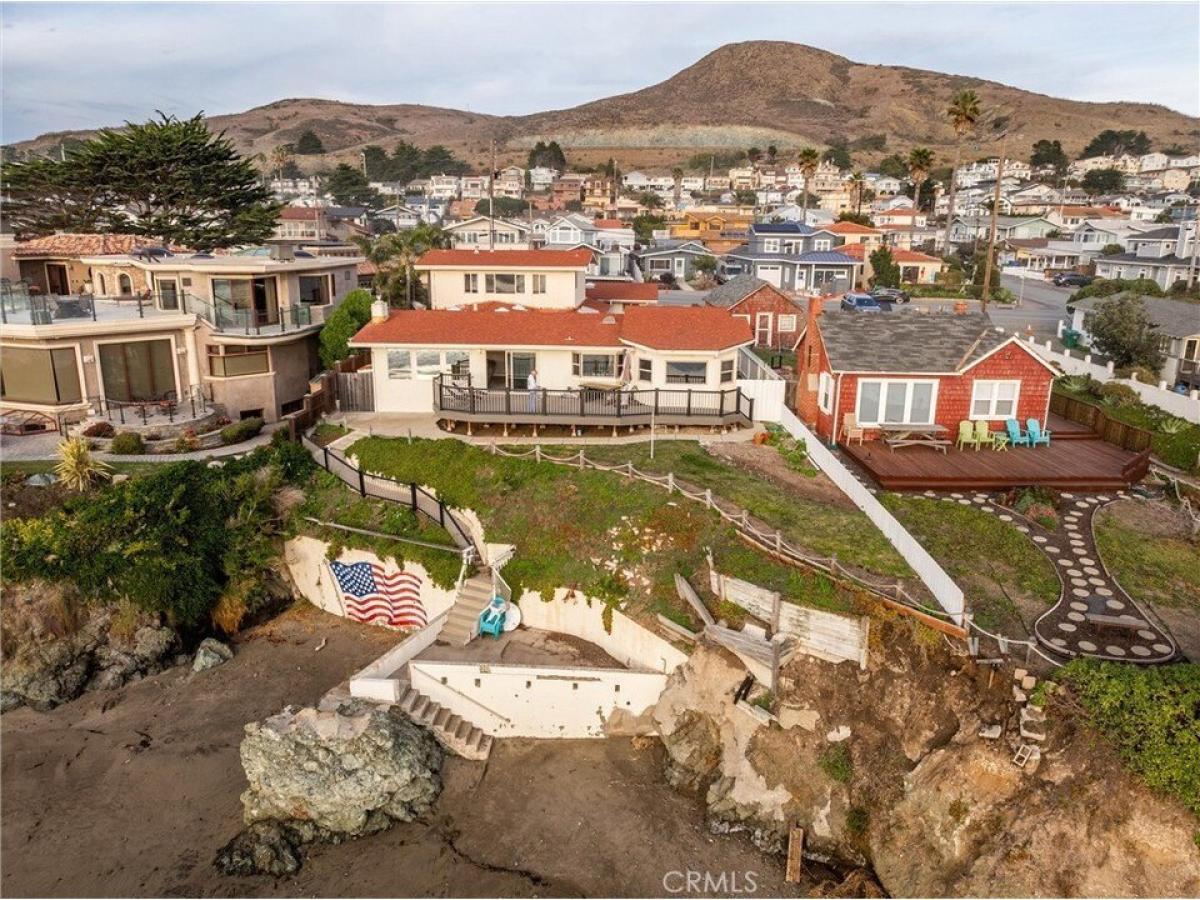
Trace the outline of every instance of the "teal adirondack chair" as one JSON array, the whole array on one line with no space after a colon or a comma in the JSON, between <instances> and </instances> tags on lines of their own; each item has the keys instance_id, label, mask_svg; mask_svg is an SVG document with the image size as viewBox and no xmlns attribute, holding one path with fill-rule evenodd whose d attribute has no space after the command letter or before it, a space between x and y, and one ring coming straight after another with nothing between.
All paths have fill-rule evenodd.
<instances>
[{"instance_id":1,"label":"teal adirondack chair","mask_svg":"<svg viewBox=\"0 0 1200 900\"><path fill-rule=\"evenodd\" d=\"M1011 446L1031 446L1031 441L1029 435L1021 431L1019 424L1016 419L1006 419L1005 425Z\"/></svg>"},{"instance_id":2,"label":"teal adirondack chair","mask_svg":"<svg viewBox=\"0 0 1200 900\"><path fill-rule=\"evenodd\" d=\"M496 597L481 615L479 626L479 632L481 636L489 634L498 639L502 632L506 615L505 602L502 597Z\"/></svg>"},{"instance_id":3,"label":"teal adirondack chair","mask_svg":"<svg viewBox=\"0 0 1200 900\"><path fill-rule=\"evenodd\" d=\"M977 440L972 422L968 420L964 420L959 423L958 435L956 445L960 450L964 449L969 445L975 445L978 450Z\"/></svg>"},{"instance_id":4,"label":"teal adirondack chair","mask_svg":"<svg viewBox=\"0 0 1200 900\"><path fill-rule=\"evenodd\" d=\"M1040 444L1050 445L1051 435L1050 431L1041 429L1039 422L1033 418L1029 418L1026 423L1028 431L1031 447Z\"/></svg>"},{"instance_id":5,"label":"teal adirondack chair","mask_svg":"<svg viewBox=\"0 0 1200 900\"><path fill-rule=\"evenodd\" d=\"M984 446L992 447L994 444L993 436L988 422L981 420L974 422L974 434L977 450Z\"/></svg>"}]
</instances>

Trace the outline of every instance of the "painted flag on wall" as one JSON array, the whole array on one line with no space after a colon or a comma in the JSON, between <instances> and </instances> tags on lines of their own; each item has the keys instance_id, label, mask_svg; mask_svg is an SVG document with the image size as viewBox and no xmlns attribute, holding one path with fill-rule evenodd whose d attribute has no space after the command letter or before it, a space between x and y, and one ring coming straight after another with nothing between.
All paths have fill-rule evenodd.
<instances>
[{"instance_id":1,"label":"painted flag on wall","mask_svg":"<svg viewBox=\"0 0 1200 900\"><path fill-rule=\"evenodd\" d=\"M403 571L388 573L382 566L365 561L348 564L332 560L329 565L342 594L347 617L361 622L386 624L395 627L422 627L427 624L427 616L420 598L421 579L417 576Z\"/></svg>"}]
</instances>

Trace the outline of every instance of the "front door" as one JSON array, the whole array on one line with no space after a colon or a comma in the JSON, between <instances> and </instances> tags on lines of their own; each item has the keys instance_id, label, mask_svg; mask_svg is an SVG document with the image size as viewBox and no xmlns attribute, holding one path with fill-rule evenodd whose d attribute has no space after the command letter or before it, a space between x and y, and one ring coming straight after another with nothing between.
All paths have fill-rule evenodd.
<instances>
[{"instance_id":1,"label":"front door","mask_svg":"<svg viewBox=\"0 0 1200 900\"><path fill-rule=\"evenodd\" d=\"M158 295L159 307L164 310L179 310L179 296L178 283L176 279L160 279L156 278L155 282L157 287Z\"/></svg>"},{"instance_id":2,"label":"front door","mask_svg":"<svg viewBox=\"0 0 1200 900\"><path fill-rule=\"evenodd\" d=\"M683 278L686 270L686 258L681 256L673 258L673 269L674 273L677 278Z\"/></svg>"},{"instance_id":3,"label":"front door","mask_svg":"<svg viewBox=\"0 0 1200 900\"><path fill-rule=\"evenodd\" d=\"M773 314L769 312L758 312L756 315L755 332L755 342L756 346L771 346L773 333Z\"/></svg>"},{"instance_id":4,"label":"front door","mask_svg":"<svg viewBox=\"0 0 1200 900\"><path fill-rule=\"evenodd\" d=\"M70 294L69 281L67 267L61 264L46 263L46 267L48 294L65 296Z\"/></svg>"},{"instance_id":5,"label":"front door","mask_svg":"<svg viewBox=\"0 0 1200 900\"><path fill-rule=\"evenodd\" d=\"M527 388L529 375L535 370L536 362L536 354L532 353L508 351L506 355L506 363L507 387L522 390Z\"/></svg>"}]
</instances>

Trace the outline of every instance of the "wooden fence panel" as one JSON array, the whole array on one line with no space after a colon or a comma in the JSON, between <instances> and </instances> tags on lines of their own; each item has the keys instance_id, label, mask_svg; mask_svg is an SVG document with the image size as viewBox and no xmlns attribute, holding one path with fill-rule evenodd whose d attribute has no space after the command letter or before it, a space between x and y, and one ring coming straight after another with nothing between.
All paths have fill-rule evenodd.
<instances>
[{"instance_id":1,"label":"wooden fence panel","mask_svg":"<svg viewBox=\"0 0 1200 900\"><path fill-rule=\"evenodd\" d=\"M374 411L375 407L373 385L373 373L369 371L361 372L339 372L335 374L339 407L342 412L355 411Z\"/></svg>"}]
</instances>

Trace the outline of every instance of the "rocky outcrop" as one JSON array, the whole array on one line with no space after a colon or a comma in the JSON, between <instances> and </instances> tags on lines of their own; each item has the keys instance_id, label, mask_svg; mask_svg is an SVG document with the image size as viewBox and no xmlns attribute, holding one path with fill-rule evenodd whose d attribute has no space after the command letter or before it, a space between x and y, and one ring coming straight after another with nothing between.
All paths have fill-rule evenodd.
<instances>
[{"instance_id":1,"label":"rocky outcrop","mask_svg":"<svg viewBox=\"0 0 1200 900\"><path fill-rule=\"evenodd\" d=\"M667 754L667 775L673 784L703 790L713 831L746 830L762 848L781 849L787 823L797 823L806 831L806 848L813 857L851 866L869 866L891 896L973 896L1002 893L1017 896L1192 896L1200 892L1200 851L1193 839L1199 823L1182 806L1154 794L1129 773L1097 735L1067 716L1050 716L1040 764L1021 768L1012 762L1019 720L1007 677L995 677L933 642L922 643L903 627L872 626L882 649L872 652L869 670L797 656L784 670L775 721L764 723L732 700L745 671L728 652L703 646L674 674L654 714ZM986 740L979 732L1000 725L1001 738Z\"/></svg>"},{"instance_id":2,"label":"rocky outcrop","mask_svg":"<svg viewBox=\"0 0 1200 900\"><path fill-rule=\"evenodd\" d=\"M192 668L194 672L202 672L222 664L233 658L233 651L229 646L213 638L204 638L197 649L193 661Z\"/></svg>"},{"instance_id":3,"label":"rocky outcrop","mask_svg":"<svg viewBox=\"0 0 1200 900\"><path fill-rule=\"evenodd\" d=\"M247 829L220 851L214 864L228 874L281 874L298 869L301 845L314 841L339 841L385 829L396 821L410 821L430 810L441 790L442 751L433 737L400 713L354 699L335 709L289 708L263 722L248 724L240 755L250 786L241 796Z\"/></svg>"},{"instance_id":4,"label":"rocky outcrop","mask_svg":"<svg viewBox=\"0 0 1200 900\"><path fill-rule=\"evenodd\" d=\"M114 607L85 605L62 585L39 582L5 585L3 600L4 659L0 671L0 711L26 704L38 710L47 710L75 698L86 690L112 689L173 665L180 646L179 635L155 616Z\"/></svg>"}]
</instances>

